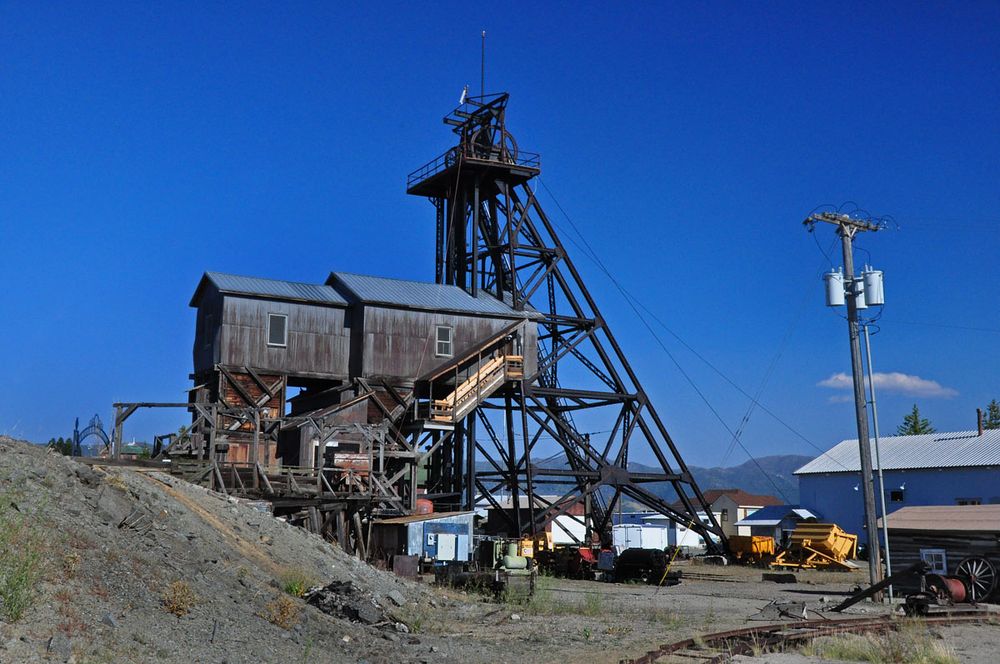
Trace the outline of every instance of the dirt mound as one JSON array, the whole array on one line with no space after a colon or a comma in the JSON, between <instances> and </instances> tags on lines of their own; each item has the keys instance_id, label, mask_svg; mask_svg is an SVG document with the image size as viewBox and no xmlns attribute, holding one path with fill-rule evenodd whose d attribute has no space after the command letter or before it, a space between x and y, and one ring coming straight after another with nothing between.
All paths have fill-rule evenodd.
<instances>
[{"instance_id":1,"label":"dirt mound","mask_svg":"<svg viewBox=\"0 0 1000 664\"><path fill-rule=\"evenodd\" d=\"M188 484L163 473L119 468L91 467L31 444L0 437L0 527L10 534L0 544L0 662L251 662L274 661L346 662L462 661L462 657L445 657L433 643L434 637L406 635L403 621L382 607L415 614L434 601L426 589L370 567L320 538L276 519L250 504ZM313 584L321 586L308 603L297 595Z\"/></svg>"}]
</instances>

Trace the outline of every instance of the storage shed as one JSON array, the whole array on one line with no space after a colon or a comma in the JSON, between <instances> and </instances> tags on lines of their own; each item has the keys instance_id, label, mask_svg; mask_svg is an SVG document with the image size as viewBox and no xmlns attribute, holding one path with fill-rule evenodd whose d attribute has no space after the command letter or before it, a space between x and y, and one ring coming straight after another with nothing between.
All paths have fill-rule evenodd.
<instances>
[{"instance_id":1,"label":"storage shed","mask_svg":"<svg viewBox=\"0 0 1000 664\"><path fill-rule=\"evenodd\" d=\"M896 573L920 560L926 561L934 573L948 575L960 574L975 560L979 569L984 569L979 560L988 562L989 575L978 572L977 577L989 577L995 595L996 576L1000 566L1000 504L985 505L943 506L915 506L902 508L888 515L889 544L892 572ZM918 589L918 580L914 578L896 585L903 591Z\"/></svg>"},{"instance_id":2,"label":"storage shed","mask_svg":"<svg viewBox=\"0 0 1000 664\"><path fill-rule=\"evenodd\" d=\"M387 559L393 556L418 556L421 560L438 561L470 561L472 556L474 511L421 514L377 520L373 522L372 537L373 552L376 557Z\"/></svg>"}]
</instances>

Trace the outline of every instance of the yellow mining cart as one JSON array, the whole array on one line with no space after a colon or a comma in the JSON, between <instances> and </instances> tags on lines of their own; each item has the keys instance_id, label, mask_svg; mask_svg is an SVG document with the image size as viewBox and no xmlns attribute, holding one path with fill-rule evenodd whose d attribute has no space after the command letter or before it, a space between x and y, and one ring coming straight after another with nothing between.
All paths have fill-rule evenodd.
<instances>
[{"instance_id":1,"label":"yellow mining cart","mask_svg":"<svg viewBox=\"0 0 1000 664\"><path fill-rule=\"evenodd\" d=\"M796 527L791 536L788 546L777 555L771 565L777 567L810 568L830 568L850 570L858 566L850 561L857 556L857 536L847 533L835 524L811 523L800 523Z\"/></svg>"},{"instance_id":2,"label":"yellow mining cart","mask_svg":"<svg viewBox=\"0 0 1000 664\"><path fill-rule=\"evenodd\" d=\"M742 564L757 564L770 561L774 557L776 548L774 538L769 536L730 536L728 540L730 552L737 561Z\"/></svg>"}]
</instances>

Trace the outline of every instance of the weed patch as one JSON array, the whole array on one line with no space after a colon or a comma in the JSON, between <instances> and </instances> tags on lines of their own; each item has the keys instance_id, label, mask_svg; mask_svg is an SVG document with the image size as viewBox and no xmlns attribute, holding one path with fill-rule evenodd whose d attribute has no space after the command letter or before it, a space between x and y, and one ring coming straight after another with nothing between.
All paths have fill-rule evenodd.
<instances>
[{"instance_id":1,"label":"weed patch","mask_svg":"<svg viewBox=\"0 0 1000 664\"><path fill-rule=\"evenodd\" d=\"M187 583L183 581L174 581L168 587L163 596L163 604L165 609L176 616L181 617L187 614L197 603L197 597Z\"/></svg>"},{"instance_id":2,"label":"weed patch","mask_svg":"<svg viewBox=\"0 0 1000 664\"><path fill-rule=\"evenodd\" d=\"M849 635L822 638L805 645L800 649L803 654L834 660L865 662L872 664L959 664L959 660L943 643L920 625L907 624L885 634Z\"/></svg>"},{"instance_id":3,"label":"weed patch","mask_svg":"<svg viewBox=\"0 0 1000 664\"><path fill-rule=\"evenodd\" d=\"M284 592L294 597L302 597L305 593L314 583L311 577L301 570L297 569L287 569L281 575L279 581L281 587Z\"/></svg>"},{"instance_id":4,"label":"weed patch","mask_svg":"<svg viewBox=\"0 0 1000 664\"><path fill-rule=\"evenodd\" d=\"M14 507L16 503L12 491L0 495L0 616L10 622L15 622L21 618L37 596L38 586L44 571L44 557L45 545L36 520L33 516L22 512Z\"/></svg>"},{"instance_id":5,"label":"weed patch","mask_svg":"<svg viewBox=\"0 0 1000 664\"><path fill-rule=\"evenodd\" d=\"M260 616L282 629L289 630L298 622L300 609L298 605L291 599L287 596L283 595L265 605L264 613Z\"/></svg>"}]
</instances>

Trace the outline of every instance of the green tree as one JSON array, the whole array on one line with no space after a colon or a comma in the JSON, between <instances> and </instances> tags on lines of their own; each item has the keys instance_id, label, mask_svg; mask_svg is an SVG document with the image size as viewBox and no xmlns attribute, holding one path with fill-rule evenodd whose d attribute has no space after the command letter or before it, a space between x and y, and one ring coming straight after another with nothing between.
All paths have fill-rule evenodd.
<instances>
[{"instance_id":1,"label":"green tree","mask_svg":"<svg viewBox=\"0 0 1000 664\"><path fill-rule=\"evenodd\" d=\"M57 439L50 439L47 446L52 449L66 456L72 456L73 450L73 441L72 437L65 439L62 436Z\"/></svg>"},{"instance_id":2,"label":"green tree","mask_svg":"<svg viewBox=\"0 0 1000 664\"><path fill-rule=\"evenodd\" d=\"M984 416L983 425L985 429L1000 429L1000 403L998 403L996 399L993 399L987 406L984 412Z\"/></svg>"},{"instance_id":3,"label":"green tree","mask_svg":"<svg viewBox=\"0 0 1000 664\"><path fill-rule=\"evenodd\" d=\"M914 435L934 433L936 430L931 425L929 420L921 417L918 406L914 404L911 413L905 416L902 424L897 427L897 435Z\"/></svg>"}]
</instances>

